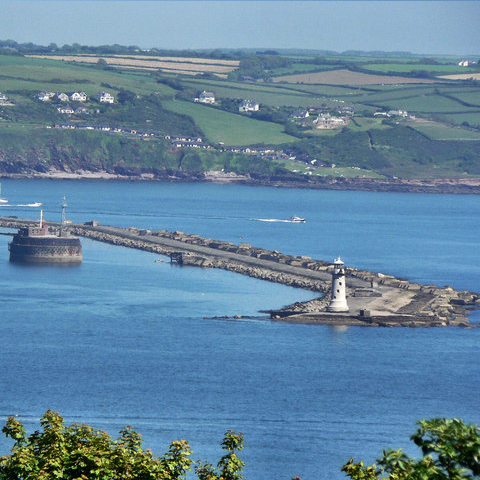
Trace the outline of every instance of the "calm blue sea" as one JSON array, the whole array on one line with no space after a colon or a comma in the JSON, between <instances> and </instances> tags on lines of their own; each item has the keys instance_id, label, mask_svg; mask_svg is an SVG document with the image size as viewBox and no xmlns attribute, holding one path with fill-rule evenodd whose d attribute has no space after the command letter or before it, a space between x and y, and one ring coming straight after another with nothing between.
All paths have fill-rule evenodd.
<instances>
[{"instance_id":1,"label":"calm blue sea","mask_svg":"<svg viewBox=\"0 0 480 480\"><path fill-rule=\"evenodd\" d=\"M409 440L418 419L436 416L461 417L470 422L480 422L480 329L417 329L333 328L325 326L294 325L271 322L257 311L311 298L314 294L225 272L172 266L149 253L83 240L84 262L78 267L32 267L9 264L6 236L0 236L1 347L0 352L0 424L11 414L18 415L30 431L37 429L40 416L49 408L60 411L68 422L85 422L115 434L128 423L144 435L145 444L159 454L165 452L171 439L188 438L197 458L215 462L221 455L219 444L227 428L245 433L245 480L287 480L297 474L305 480L341 480L340 467L351 457L373 462L385 447L402 447L415 454ZM90 181L18 180L2 180L2 193L10 205L0 205L0 215L39 218L39 208L20 206L40 200L47 219L60 220L62 196L67 195L69 219L80 222L94 219L109 225L176 230L328 260L340 255L347 265L378 271L429 284L451 285L459 289L480 290L480 196L470 196L293 190L205 184L172 184ZM253 319L214 320L203 317L252 314ZM281 222L294 214L308 219L304 225ZM7 454L12 443L0 437L0 454ZM478 323L480 316L476 312L471 318Z\"/></svg>"}]
</instances>

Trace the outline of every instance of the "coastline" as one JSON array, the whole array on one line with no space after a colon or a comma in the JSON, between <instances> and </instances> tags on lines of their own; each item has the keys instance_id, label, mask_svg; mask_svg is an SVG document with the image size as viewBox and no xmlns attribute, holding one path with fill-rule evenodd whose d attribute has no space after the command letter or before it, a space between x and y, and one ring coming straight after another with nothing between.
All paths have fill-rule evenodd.
<instances>
[{"instance_id":1,"label":"coastline","mask_svg":"<svg viewBox=\"0 0 480 480\"><path fill-rule=\"evenodd\" d=\"M177 183L195 183L199 182L256 186L267 186L281 188L290 188L369 191L387 192L424 193L453 194L480 194L480 177L448 178L441 179L367 178L354 177L350 178L342 177L314 177L300 176L292 177L280 175L264 176L235 174L230 172L201 172L203 173L163 170L153 172L129 172L129 174L104 171L96 171L78 170L74 172L56 171L45 172L13 173L1 173L0 178L23 179L81 180L147 181Z\"/></svg>"}]
</instances>

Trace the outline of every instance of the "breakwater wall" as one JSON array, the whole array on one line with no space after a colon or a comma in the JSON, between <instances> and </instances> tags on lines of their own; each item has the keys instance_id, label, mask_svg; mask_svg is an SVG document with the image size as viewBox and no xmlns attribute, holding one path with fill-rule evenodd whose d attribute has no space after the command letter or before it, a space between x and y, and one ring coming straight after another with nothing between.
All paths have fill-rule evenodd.
<instances>
[{"instance_id":1,"label":"breakwater wall","mask_svg":"<svg viewBox=\"0 0 480 480\"><path fill-rule=\"evenodd\" d=\"M315 322L314 316L318 313L317 321L321 323L330 291L332 267L330 263L305 256L293 256L252 246L244 243L238 245L182 232L161 230L154 231L134 228L118 228L99 224L93 221L82 224L72 224L67 227L73 234L119 246L138 249L170 257L175 264L207 268L218 268L269 281L326 294L322 300L294 304L272 313L272 317L284 318L292 316L298 321ZM381 317L385 320L396 318L392 324L401 325L400 317L410 324L416 319L422 319L421 324L443 325L468 324L468 311L478 305L478 293L460 291L448 286L423 285L389 275L351 268L347 268L347 294L351 311L349 318L364 324L382 324L383 320L372 322L373 318ZM15 228L34 222L29 220L0 217L0 226ZM363 312L371 308L373 314L366 316ZM59 225L54 222L48 222L52 225Z\"/></svg>"}]
</instances>

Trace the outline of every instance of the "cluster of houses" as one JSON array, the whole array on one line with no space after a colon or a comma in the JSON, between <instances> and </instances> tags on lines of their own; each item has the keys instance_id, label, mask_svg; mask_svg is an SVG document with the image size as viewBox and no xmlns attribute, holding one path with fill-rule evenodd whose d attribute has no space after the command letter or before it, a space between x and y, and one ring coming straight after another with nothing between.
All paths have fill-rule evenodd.
<instances>
[{"instance_id":1,"label":"cluster of houses","mask_svg":"<svg viewBox=\"0 0 480 480\"><path fill-rule=\"evenodd\" d=\"M374 113L374 117L385 117L389 118L393 117L410 118L414 118L405 110L397 109L399 110L390 110L386 112L376 112Z\"/></svg>"},{"instance_id":2,"label":"cluster of houses","mask_svg":"<svg viewBox=\"0 0 480 480\"><path fill-rule=\"evenodd\" d=\"M348 125L349 121L349 117L341 117L333 116L328 113L323 114L319 114L317 118L313 123L317 129L333 129L342 127Z\"/></svg>"},{"instance_id":3,"label":"cluster of houses","mask_svg":"<svg viewBox=\"0 0 480 480\"><path fill-rule=\"evenodd\" d=\"M6 96L6 95L1 92L0 93L0 106L9 106L14 105L13 101Z\"/></svg>"},{"instance_id":4,"label":"cluster of houses","mask_svg":"<svg viewBox=\"0 0 480 480\"><path fill-rule=\"evenodd\" d=\"M458 64L458 66L466 67L471 66L477 63L477 62L469 60L461 60Z\"/></svg>"},{"instance_id":5,"label":"cluster of houses","mask_svg":"<svg viewBox=\"0 0 480 480\"><path fill-rule=\"evenodd\" d=\"M73 115L71 114L80 115L84 115L94 113L100 113L100 109L96 109L92 110L82 106L75 108L69 105L65 105L67 106L61 106L57 107L57 111L62 114Z\"/></svg>"},{"instance_id":6,"label":"cluster of houses","mask_svg":"<svg viewBox=\"0 0 480 480\"><path fill-rule=\"evenodd\" d=\"M259 103L253 100L245 99L240 104L238 108L239 112L252 112L259 111L260 107L259 108Z\"/></svg>"},{"instance_id":7,"label":"cluster of houses","mask_svg":"<svg viewBox=\"0 0 480 480\"><path fill-rule=\"evenodd\" d=\"M54 100L62 102L86 102L88 98L85 92L76 92L78 91L69 94L62 92L41 92L36 95L37 99L43 102L48 102ZM114 96L108 92L100 92L94 96L101 103L108 103L113 104L115 100Z\"/></svg>"},{"instance_id":8,"label":"cluster of houses","mask_svg":"<svg viewBox=\"0 0 480 480\"><path fill-rule=\"evenodd\" d=\"M241 101L238 107L238 111L243 113L248 112L254 112L259 111L260 107L259 103L257 101L250 99L245 99ZM216 102L215 92L203 91L198 95L200 96L194 98L193 101L196 103L200 103L214 105Z\"/></svg>"},{"instance_id":9,"label":"cluster of houses","mask_svg":"<svg viewBox=\"0 0 480 480\"><path fill-rule=\"evenodd\" d=\"M198 97L194 98L194 102L196 103L213 104L214 104L216 100L214 92L202 91Z\"/></svg>"},{"instance_id":10,"label":"cluster of houses","mask_svg":"<svg viewBox=\"0 0 480 480\"><path fill-rule=\"evenodd\" d=\"M56 123L51 126L46 127L65 130L81 130L105 132L117 134L131 135L144 138L162 138L171 141L172 146L176 148L183 148L187 147L208 149L213 148L211 145L204 143L202 137L187 137L167 135L163 135L154 131L143 131L124 127L104 125L89 125L73 123Z\"/></svg>"},{"instance_id":11,"label":"cluster of houses","mask_svg":"<svg viewBox=\"0 0 480 480\"><path fill-rule=\"evenodd\" d=\"M322 107L312 107L308 109L294 111L290 116L290 119L300 126L305 127L314 127L318 129L333 129L342 127L348 125L350 119L355 113L353 107L345 105L334 109L326 106ZM313 120L310 118L314 115L318 116ZM333 116L330 112L337 114Z\"/></svg>"}]
</instances>

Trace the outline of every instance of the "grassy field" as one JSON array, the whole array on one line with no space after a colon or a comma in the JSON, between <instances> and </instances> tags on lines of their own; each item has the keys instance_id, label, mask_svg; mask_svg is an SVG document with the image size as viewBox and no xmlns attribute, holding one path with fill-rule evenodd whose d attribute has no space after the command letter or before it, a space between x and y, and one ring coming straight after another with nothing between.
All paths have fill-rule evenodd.
<instances>
[{"instance_id":1,"label":"grassy field","mask_svg":"<svg viewBox=\"0 0 480 480\"><path fill-rule=\"evenodd\" d=\"M323 84L336 85L357 85L396 84L409 84L413 83L417 84L434 82L433 80L425 79L417 79L404 77L400 77L380 75L372 75L350 71L345 69L339 70L303 74L282 76L274 78L275 83L283 81L291 83Z\"/></svg>"},{"instance_id":2,"label":"grassy field","mask_svg":"<svg viewBox=\"0 0 480 480\"><path fill-rule=\"evenodd\" d=\"M323 65L303 63L293 63L295 64L286 67L278 68L274 69L270 72L271 76L276 76L293 74L298 73L316 72L332 70L339 69L343 67L342 65Z\"/></svg>"},{"instance_id":3,"label":"grassy field","mask_svg":"<svg viewBox=\"0 0 480 480\"><path fill-rule=\"evenodd\" d=\"M438 78L442 78L448 80L476 80L480 80L480 73L476 72L478 73L462 74L460 74L446 75Z\"/></svg>"},{"instance_id":4,"label":"grassy field","mask_svg":"<svg viewBox=\"0 0 480 480\"><path fill-rule=\"evenodd\" d=\"M312 104L312 96L281 88L276 89L268 87L264 89L260 88L254 88L250 89L243 84L240 88L238 86L224 86L221 84L212 84L211 82L193 81L184 81L183 83L191 87L200 90L213 90L217 99L223 98L253 99L264 105L275 106L281 106L304 107ZM225 82L226 85L229 83Z\"/></svg>"},{"instance_id":5,"label":"grassy field","mask_svg":"<svg viewBox=\"0 0 480 480\"><path fill-rule=\"evenodd\" d=\"M277 85L280 85L286 90L302 92L317 96L321 96L343 98L347 96L356 95L366 92L367 91L358 87L354 87L322 85L296 84L290 84L286 82L284 83L281 82Z\"/></svg>"},{"instance_id":6,"label":"grassy field","mask_svg":"<svg viewBox=\"0 0 480 480\"><path fill-rule=\"evenodd\" d=\"M104 55L100 56L92 55L32 55L31 58L54 60L58 62L74 62L90 64L96 64L101 57L109 66L117 68L128 68L142 70L165 70L169 71L173 70L179 73L191 74L194 75L200 73L227 74L237 68L239 61L230 61L206 59L177 57L161 57L138 55L114 55L108 56Z\"/></svg>"},{"instance_id":7,"label":"grassy field","mask_svg":"<svg viewBox=\"0 0 480 480\"><path fill-rule=\"evenodd\" d=\"M375 92L363 92L362 94L354 96L352 99L357 102L360 103L364 102L373 104L378 103L394 101L401 99L420 97L429 94L433 94L436 87L432 86L431 87L423 86L414 86L408 87L402 86L402 87L387 91Z\"/></svg>"},{"instance_id":8,"label":"grassy field","mask_svg":"<svg viewBox=\"0 0 480 480\"><path fill-rule=\"evenodd\" d=\"M435 94L425 95L406 98L402 98L394 100L374 101L368 101L380 108L391 109L403 109L413 113L459 113L464 112L466 113L478 110L473 107L467 107L461 104L461 103L450 98Z\"/></svg>"},{"instance_id":9,"label":"grassy field","mask_svg":"<svg viewBox=\"0 0 480 480\"><path fill-rule=\"evenodd\" d=\"M449 114L445 114L441 116L447 121L453 123L457 125L461 125L462 123L467 122L471 125L475 125L480 128L480 109L475 112L467 113Z\"/></svg>"},{"instance_id":10,"label":"grassy field","mask_svg":"<svg viewBox=\"0 0 480 480\"><path fill-rule=\"evenodd\" d=\"M391 128L391 127L382 123L384 119L378 118L374 118L365 117L361 118L355 118L353 122L352 120L349 125L349 129L353 131L366 131L372 129L378 129Z\"/></svg>"},{"instance_id":11,"label":"grassy field","mask_svg":"<svg viewBox=\"0 0 480 480\"><path fill-rule=\"evenodd\" d=\"M471 91L456 91L452 89L452 91L448 93L450 95L461 101L480 107L480 88L476 88L478 89L475 91L469 90Z\"/></svg>"},{"instance_id":12,"label":"grassy field","mask_svg":"<svg viewBox=\"0 0 480 480\"><path fill-rule=\"evenodd\" d=\"M480 140L480 131L476 131L468 130L464 128L447 126L441 123L430 121L424 121L422 122L407 122L411 127L430 138L438 140Z\"/></svg>"},{"instance_id":13,"label":"grassy field","mask_svg":"<svg viewBox=\"0 0 480 480\"><path fill-rule=\"evenodd\" d=\"M413 71L425 71L434 74L462 74L466 73L477 72L478 70L474 68L465 67L461 67L455 64L430 64L408 63L399 63L383 63L363 64L361 67L375 73L386 73L390 72L399 73L407 73Z\"/></svg>"},{"instance_id":14,"label":"grassy field","mask_svg":"<svg viewBox=\"0 0 480 480\"><path fill-rule=\"evenodd\" d=\"M344 87L340 86L318 85L295 84L283 83L250 83L229 81L196 79L187 79L182 82L191 87L201 89L204 87L208 90L212 90L216 92L215 88L228 88L234 91L240 91L251 92L253 96L256 92L261 93L268 93L288 95L292 94L296 95L301 94L319 96L338 96L354 94L364 91L359 88Z\"/></svg>"},{"instance_id":15,"label":"grassy field","mask_svg":"<svg viewBox=\"0 0 480 480\"><path fill-rule=\"evenodd\" d=\"M267 93L277 93L282 92L288 94L293 92L287 88L288 86L260 82L256 83L242 82L227 80L221 80L205 79L201 78L195 79L185 78L187 79L182 79L182 83L190 87L200 90L204 87L208 90L215 90L217 88L227 88L236 91L243 91Z\"/></svg>"},{"instance_id":16,"label":"grassy field","mask_svg":"<svg viewBox=\"0 0 480 480\"><path fill-rule=\"evenodd\" d=\"M383 176L369 170L361 169L357 167L337 167L333 168L329 167L317 167L305 164L306 163L290 160L285 160L276 162L281 166L293 172L319 176L340 176L350 178L357 177L382 178Z\"/></svg>"},{"instance_id":17,"label":"grassy field","mask_svg":"<svg viewBox=\"0 0 480 480\"><path fill-rule=\"evenodd\" d=\"M254 144L262 144L273 145L295 141L294 137L283 133L283 126L276 124L255 120L247 117L219 110L214 108L185 101L165 101L164 107L175 112L190 116L205 134L208 140L215 143L223 142L226 145L231 145L240 146Z\"/></svg>"},{"instance_id":18,"label":"grassy field","mask_svg":"<svg viewBox=\"0 0 480 480\"><path fill-rule=\"evenodd\" d=\"M174 90L167 86L156 83L155 79L148 74L103 70L95 68L56 62L52 60L45 60L21 57L0 55L0 91L8 93L12 91L29 90L36 92L44 90L53 91L69 91L82 90L88 95L92 95L108 88L104 85L110 85L112 89L117 91L121 88L133 91L139 94L147 94L159 92L163 95L173 95Z\"/></svg>"}]
</instances>

